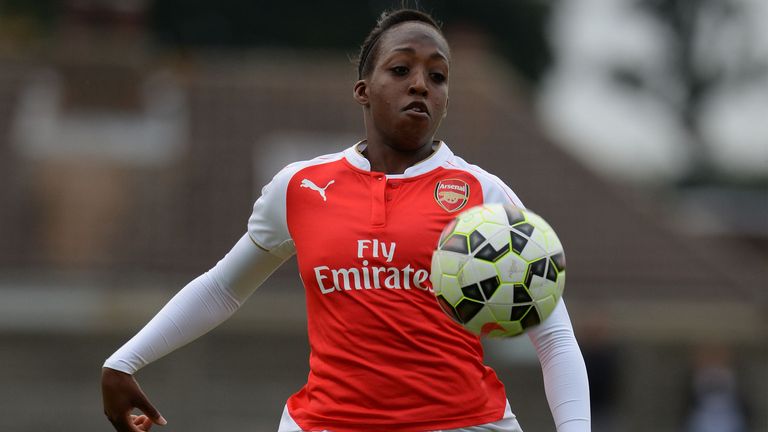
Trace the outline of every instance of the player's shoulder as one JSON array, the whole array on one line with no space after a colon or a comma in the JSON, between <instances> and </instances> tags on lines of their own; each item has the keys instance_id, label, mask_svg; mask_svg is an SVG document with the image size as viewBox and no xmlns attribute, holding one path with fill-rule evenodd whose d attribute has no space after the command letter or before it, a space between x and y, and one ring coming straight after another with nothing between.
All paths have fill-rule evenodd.
<instances>
[{"instance_id":1,"label":"player's shoulder","mask_svg":"<svg viewBox=\"0 0 768 432\"><path fill-rule=\"evenodd\" d=\"M443 162L443 167L447 169L460 170L474 177L480 183L483 190L484 202L488 203L495 202L511 203L523 208L522 202L507 184L496 175L493 174L477 165L468 162L458 155L452 154Z\"/></svg>"},{"instance_id":2,"label":"player's shoulder","mask_svg":"<svg viewBox=\"0 0 768 432\"><path fill-rule=\"evenodd\" d=\"M305 170L315 168L321 168L327 166L331 166L336 162L340 161L344 156L344 152L337 152L318 156L311 159L292 162L281 169L274 175L270 182L263 186L259 200L265 202L285 201L289 185L294 178L297 178L297 174L301 174Z\"/></svg>"},{"instance_id":3,"label":"player's shoulder","mask_svg":"<svg viewBox=\"0 0 768 432\"><path fill-rule=\"evenodd\" d=\"M460 156L452 153L445 161L443 165L446 168L464 171L476 177L486 180L497 180L502 183L503 183L498 177L477 165L468 162Z\"/></svg>"},{"instance_id":4,"label":"player's shoulder","mask_svg":"<svg viewBox=\"0 0 768 432\"><path fill-rule=\"evenodd\" d=\"M262 188L261 194L254 204L252 213L248 223L248 232L252 240L263 249L277 256L286 258L295 252L295 250L287 224L287 190L292 180L306 169L331 165L343 157L343 153L333 153L316 157L312 159L294 162L289 164L276 173L271 181Z\"/></svg>"},{"instance_id":5,"label":"player's shoulder","mask_svg":"<svg viewBox=\"0 0 768 432\"><path fill-rule=\"evenodd\" d=\"M314 168L324 168L342 160L344 157L344 151L322 155L306 160L296 161L288 164L275 174L273 182L285 183L287 184L290 180L292 178L304 170Z\"/></svg>"}]
</instances>

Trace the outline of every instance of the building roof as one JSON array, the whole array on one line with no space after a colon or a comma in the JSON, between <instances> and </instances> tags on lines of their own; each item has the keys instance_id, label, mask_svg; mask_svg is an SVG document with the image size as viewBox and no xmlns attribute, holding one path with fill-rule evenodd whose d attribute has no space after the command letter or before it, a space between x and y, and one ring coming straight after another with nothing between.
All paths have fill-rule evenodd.
<instances>
[{"instance_id":1,"label":"building roof","mask_svg":"<svg viewBox=\"0 0 768 432\"><path fill-rule=\"evenodd\" d=\"M728 238L700 239L676 231L659 197L596 176L548 139L536 120L532 106L511 70L482 49L454 45L449 114L438 134L457 154L495 174L510 185L528 207L550 221L564 243L568 263L566 299L587 320L593 317L625 331L644 323L657 334L698 331L705 337L720 329L720 333L740 332L748 340L764 333L768 269L766 256ZM135 171L137 192L130 196L132 217L117 237L123 247L106 265L196 272L210 267L244 231L250 207L261 187L255 179L268 177L281 168L276 165L271 173L254 172L258 159L280 150L263 145L276 135L301 132L309 136L363 137L362 114L352 98L355 69L336 53L258 52L249 54L201 56L177 68L187 94L190 130L186 156L162 169ZM19 81L17 76L0 84L0 108L14 100L6 84ZM276 281L297 281L292 266L277 273ZM0 136L0 152L8 153L8 135ZM338 141L337 151L352 144L346 139ZM681 319L682 312L698 316L694 321ZM0 257L10 256L7 249Z\"/></svg>"}]
</instances>

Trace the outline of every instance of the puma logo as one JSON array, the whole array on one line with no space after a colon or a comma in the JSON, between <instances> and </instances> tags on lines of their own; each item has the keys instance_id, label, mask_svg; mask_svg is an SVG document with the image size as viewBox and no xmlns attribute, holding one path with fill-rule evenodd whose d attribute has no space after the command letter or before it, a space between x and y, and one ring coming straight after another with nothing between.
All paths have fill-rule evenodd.
<instances>
[{"instance_id":1,"label":"puma logo","mask_svg":"<svg viewBox=\"0 0 768 432\"><path fill-rule=\"evenodd\" d=\"M335 180L331 180L327 183L325 187L321 188L312 182L312 181L305 178L301 182L300 187L307 188L315 191L319 193L323 200L323 201L327 201L327 199L325 191L329 186L335 182Z\"/></svg>"}]
</instances>

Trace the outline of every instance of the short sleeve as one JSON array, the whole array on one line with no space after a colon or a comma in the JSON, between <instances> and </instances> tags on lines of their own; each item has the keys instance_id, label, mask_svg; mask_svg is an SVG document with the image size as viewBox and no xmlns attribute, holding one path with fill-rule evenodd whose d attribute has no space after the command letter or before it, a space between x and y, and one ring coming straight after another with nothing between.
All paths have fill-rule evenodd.
<instances>
[{"instance_id":1,"label":"short sleeve","mask_svg":"<svg viewBox=\"0 0 768 432\"><path fill-rule=\"evenodd\" d=\"M483 189L483 199L484 203L493 203L512 204L521 208L525 208L522 202L509 186L508 186L498 177L474 165L469 165L471 171L475 173Z\"/></svg>"},{"instance_id":2,"label":"short sleeve","mask_svg":"<svg viewBox=\"0 0 768 432\"><path fill-rule=\"evenodd\" d=\"M262 189L261 195L254 204L252 213L248 222L248 234L256 245L272 254L281 258L287 258L295 253L295 248L287 226L286 199L288 183L297 170L297 166L293 164L286 167L275 175L273 179Z\"/></svg>"},{"instance_id":3,"label":"short sleeve","mask_svg":"<svg viewBox=\"0 0 768 432\"><path fill-rule=\"evenodd\" d=\"M486 178L480 181L482 182L484 191L484 203L497 203L512 204L521 208L525 208L522 202L514 192L502 181L494 175L488 174Z\"/></svg>"},{"instance_id":4,"label":"short sleeve","mask_svg":"<svg viewBox=\"0 0 768 432\"><path fill-rule=\"evenodd\" d=\"M450 166L459 168L471 174L480 182L483 193L483 203L488 204L498 203L507 204L512 204L521 208L525 208L522 202L509 186L508 186L498 177L488 172L476 165L470 164L458 156L454 156L450 161Z\"/></svg>"}]
</instances>

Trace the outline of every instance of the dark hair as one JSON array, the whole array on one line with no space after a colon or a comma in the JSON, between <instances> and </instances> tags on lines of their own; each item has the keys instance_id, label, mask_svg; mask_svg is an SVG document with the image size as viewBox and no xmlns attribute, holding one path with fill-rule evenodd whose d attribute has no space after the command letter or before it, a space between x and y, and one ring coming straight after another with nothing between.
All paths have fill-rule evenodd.
<instances>
[{"instance_id":1,"label":"dark hair","mask_svg":"<svg viewBox=\"0 0 768 432\"><path fill-rule=\"evenodd\" d=\"M439 23L428 14L414 9L404 9L406 8L392 11L386 11L381 14L376 24L366 38L361 47L359 56L357 62L359 80L371 73L374 64L378 53L377 48L378 42L383 34L388 30L397 25L406 22L420 22L432 27L442 36L443 34Z\"/></svg>"}]
</instances>

